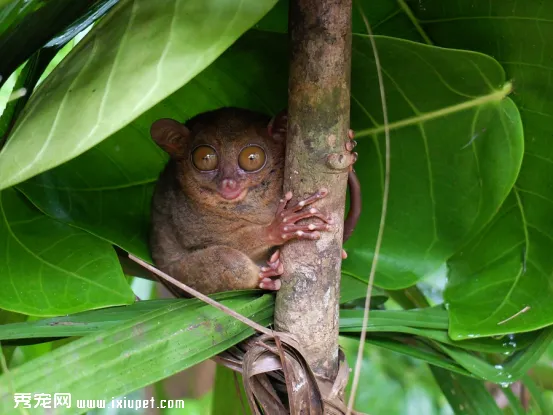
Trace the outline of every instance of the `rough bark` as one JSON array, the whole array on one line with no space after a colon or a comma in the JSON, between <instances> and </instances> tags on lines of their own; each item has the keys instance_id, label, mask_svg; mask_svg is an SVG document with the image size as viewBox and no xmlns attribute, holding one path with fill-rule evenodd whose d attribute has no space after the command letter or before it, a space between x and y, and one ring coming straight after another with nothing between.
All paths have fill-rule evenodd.
<instances>
[{"instance_id":1,"label":"rough bark","mask_svg":"<svg viewBox=\"0 0 553 415\"><path fill-rule=\"evenodd\" d=\"M351 0L291 0L289 27L291 56L290 65L288 115L288 131L284 191L292 190L295 201L322 188L330 190L328 196L315 204L322 212L330 215L335 223L331 232L322 232L319 241L296 241L283 246L282 253L285 269L281 289L277 296L275 316L276 329L290 332L297 336L315 373L320 377L334 380L338 366L338 310L343 226L347 173L346 166L340 165L349 127L351 47Z\"/></svg>"}]
</instances>

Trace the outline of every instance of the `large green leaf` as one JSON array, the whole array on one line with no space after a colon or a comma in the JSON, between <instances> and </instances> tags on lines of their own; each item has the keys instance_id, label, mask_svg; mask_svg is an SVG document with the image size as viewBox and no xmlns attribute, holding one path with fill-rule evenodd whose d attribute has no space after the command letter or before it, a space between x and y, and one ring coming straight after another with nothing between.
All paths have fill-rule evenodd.
<instances>
[{"instance_id":1,"label":"large green leaf","mask_svg":"<svg viewBox=\"0 0 553 415\"><path fill-rule=\"evenodd\" d=\"M179 307L183 304L192 309L197 309L205 304L199 301L177 299L139 300L127 306L110 307L82 312L63 316L23 322L19 320L0 322L0 341L6 341L38 338L42 339L64 337L80 337L109 329L123 324L144 314L165 309L171 305ZM212 296L215 300L220 301L237 297L250 295L251 299L259 297L260 291L235 291L219 293Z\"/></svg>"},{"instance_id":2,"label":"large green leaf","mask_svg":"<svg viewBox=\"0 0 553 415\"><path fill-rule=\"evenodd\" d=\"M12 188L0 192L0 307L9 310L33 315L46 316L65 314L93 308L112 305L127 304L134 300L134 296L125 279L115 253L111 245L83 231L59 222L44 215L35 208L18 192Z\"/></svg>"},{"instance_id":3,"label":"large green leaf","mask_svg":"<svg viewBox=\"0 0 553 415\"><path fill-rule=\"evenodd\" d=\"M186 83L208 65L273 6L275 0L202 0L153 2L148 0L123 0L88 34L36 91L0 156L0 188L6 188L73 158L110 136L152 106Z\"/></svg>"},{"instance_id":4,"label":"large green leaf","mask_svg":"<svg viewBox=\"0 0 553 415\"><path fill-rule=\"evenodd\" d=\"M78 399L112 399L160 380L213 356L253 334L253 330L217 309L194 299L168 303L164 308L142 314L127 322L102 332L79 339L12 370L9 376L0 376L0 414L20 414L14 407L12 391L29 391L53 394L63 392L72 393L72 408L56 408L56 414L78 414L82 412L76 405ZM271 322L274 303L273 295L265 295L255 298L248 294L222 301L229 307L265 326ZM33 414L42 412L34 410Z\"/></svg>"},{"instance_id":5,"label":"large green leaf","mask_svg":"<svg viewBox=\"0 0 553 415\"><path fill-rule=\"evenodd\" d=\"M490 226L456 255L450 263L449 283L445 296L450 305L451 323L450 335L456 338L533 330L553 323L553 288L551 277L553 270L553 215L553 146L551 140L553 133L553 96L550 92L553 67L553 3L535 0L522 2L494 0L486 3L476 0L465 0L463 8L454 0L427 0L424 4L414 1L409 2L421 26L435 43L443 46L477 50L493 55L503 66L509 78L514 80L515 92L512 97L519 107L524 127L525 143L524 161L514 191Z\"/></svg>"},{"instance_id":6,"label":"large green leaf","mask_svg":"<svg viewBox=\"0 0 553 415\"><path fill-rule=\"evenodd\" d=\"M377 38L387 100L391 140L391 170L389 203L376 284L389 289L403 288L434 272L492 218L512 187L518 173L523 151L522 128L517 110L511 100L505 97L509 90L502 68L492 59L483 55L431 47L395 39ZM362 37L354 43L352 77L352 127L358 132L360 160L355 167L363 186L363 210L358 227L363 231L355 232L346 245L350 259L344 262L344 270L367 279L375 243L382 200L384 161L383 123L379 89L368 38Z\"/></svg>"},{"instance_id":7,"label":"large green leaf","mask_svg":"<svg viewBox=\"0 0 553 415\"><path fill-rule=\"evenodd\" d=\"M480 54L440 49L389 38L378 38L384 67L388 77L386 82L392 125L392 191L378 284L394 288L405 287L438 268L471 236L489 220L509 191L518 171L522 149L522 140L518 113L509 99L503 99L508 91L502 70L494 60ZM41 209L54 217L85 229L145 258L149 258L146 239L148 227L149 200L154 183L165 159L149 138L148 128L155 119L165 117L184 119L202 111L227 105L234 105L274 113L286 105L286 35L253 31L244 36L214 63L188 84L106 141L80 157L20 185L20 189ZM372 53L367 37L356 37L354 41L352 125L360 132L360 160L356 168L362 182L364 210L358 228L347 245L349 257L344 263L344 270L363 280L367 276L378 223L383 165L383 151L380 100ZM419 83L412 83L410 75L403 69L407 66L421 74Z\"/></svg>"}]
</instances>

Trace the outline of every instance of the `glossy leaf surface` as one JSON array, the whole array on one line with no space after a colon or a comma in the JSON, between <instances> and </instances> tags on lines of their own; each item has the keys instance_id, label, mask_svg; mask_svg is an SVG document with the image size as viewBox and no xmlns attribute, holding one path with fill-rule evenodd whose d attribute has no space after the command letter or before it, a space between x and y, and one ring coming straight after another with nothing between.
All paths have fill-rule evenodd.
<instances>
[{"instance_id":1,"label":"glossy leaf surface","mask_svg":"<svg viewBox=\"0 0 553 415\"><path fill-rule=\"evenodd\" d=\"M159 299L155 300L138 301L126 306L102 308L69 315L24 322L15 322L8 321L0 326L0 341L4 341L37 338L41 339L48 338L80 336L96 333L124 324L145 314L164 309L170 306L180 306L184 304L191 309L197 309L205 304L199 300L179 299ZM259 297L260 292L233 291L233 292L220 293L212 296L215 300L220 301L237 297L250 295L251 300Z\"/></svg>"},{"instance_id":2,"label":"glossy leaf surface","mask_svg":"<svg viewBox=\"0 0 553 415\"><path fill-rule=\"evenodd\" d=\"M178 304L170 303L158 310L142 314L126 323L101 332L72 342L11 371L10 377L0 376L0 414L20 414L19 409L14 409L12 390L30 390L53 394L62 391L71 391L73 403L78 399L112 399L160 380L209 358L253 334L253 330L211 306L200 305L198 300L184 300ZM269 324L273 308L273 296L265 295L253 300L251 296L234 297L223 302L229 307L263 325ZM56 414L78 414L83 411L72 404L72 408L56 408ZM200 307L189 307L193 303Z\"/></svg>"},{"instance_id":3,"label":"glossy leaf surface","mask_svg":"<svg viewBox=\"0 0 553 415\"><path fill-rule=\"evenodd\" d=\"M114 251L111 245L83 231L59 222L44 215L33 206L20 193L13 189L8 189L0 192L0 307L9 310L33 315L44 316L60 315L103 306L127 304L135 300L122 272Z\"/></svg>"},{"instance_id":4,"label":"glossy leaf surface","mask_svg":"<svg viewBox=\"0 0 553 415\"><path fill-rule=\"evenodd\" d=\"M118 0L84 0L80 1L64 0L15 0L8 2L0 3L0 55L2 59L0 63L0 74L4 79L8 76L20 65L55 36L67 32L65 42L87 26L77 24L85 22L89 24L104 13L98 13L100 7L113 5ZM91 19L86 20L87 15L96 13Z\"/></svg>"},{"instance_id":5,"label":"glossy leaf surface","mask_svg":"<svg viewBox=\"0 0 553 415\"><path fill-rule=\"evenodd\" d=\"M398 40L379 38L377 44L383 71L390 125L391 153L390 196L376 284L389 289L405 288L439 269L447 259L490 220L509 192L517 176L522 156L522 130L516 106L505 96L509 91L502 69L495 61L483 55L435 48ZM355 167L363 187L363 210L358 227L364 231L355 233L345 246L350 258L344 262L344 270L367 279L380 218L384 164L384 149L382 113L378 85L368 39L360 37L353 50L353 60L360 63L352 68L352 128L357 131L359 160ZM413 83L414 72L418 79Z\"/></svg>"},{"instance_id":6,"label":"glossy leaf surface","mask_svg":"<svg viewBox=\"0 0 553 415\"><path fill-rule=\"evenodd\" d=\"M489 227L456 255L450 263L449 285L445 294L450 306L452 337L458 338L533 330L553 323L553 289L551 277L553 270L553 209L553 147L551 143L553 108L551 73L553 69L553 24L553 4L549 2L531 1L519 3L513 0L484 3L476 0L465 1L461 9L455 1L430 0L422 8L418 2L408 1L421 27L436 44L449 47L477 50L494 56L505 69L508 78L514 80L515 92L512 97L519 109L524 127L525 143L524 161L514 191Z\"/></svg>"},{"instance_id":7,"label":"glossy leaf surface","mask_svg":"<svg viewBox=\"0 0 553 415\"><path fill-rule=\"evenodd\" d=\"M34 89L44 71L55 56L59 49L53 48L42 49L36 52L28 61L17 76L17 80L12 91L25 91L25 95L17 99L10 100L0 115L0 149L5 142L19 115L23 109Z\"/></svg>"}]
</instances>

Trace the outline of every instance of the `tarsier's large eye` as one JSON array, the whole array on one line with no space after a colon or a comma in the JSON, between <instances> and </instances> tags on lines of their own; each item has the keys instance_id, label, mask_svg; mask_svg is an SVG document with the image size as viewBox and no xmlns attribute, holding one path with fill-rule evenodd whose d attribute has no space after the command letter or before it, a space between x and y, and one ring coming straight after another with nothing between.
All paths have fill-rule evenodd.
<instances>
[{"instance_id":1,"label":"tarsier's large eye","mask_svg":"<svg viewBox=\"0 0 553 415\"><path fill-rule=\"evenodd\" d=\"M255 145L251 145L246 147L240 152L239 156L238 161L240 168L246 171L250 172L255 171L261 169L264 165L266 160L266 156L265 151L260 147Z\"/></svg>"},{"instance_id":2,"label":"tarsier's large eye","mask_svg":"<svg viewBox=\"0 0 553 415\"><path fill-rule=\"evenodd\" d=\"M211 171L216 169L218 164L218 157L216 152L214 148L206 145L202 145L195 148L192 153L192 161L194 165L198 170L203 171Z\"/></svg>"}]
</instances>

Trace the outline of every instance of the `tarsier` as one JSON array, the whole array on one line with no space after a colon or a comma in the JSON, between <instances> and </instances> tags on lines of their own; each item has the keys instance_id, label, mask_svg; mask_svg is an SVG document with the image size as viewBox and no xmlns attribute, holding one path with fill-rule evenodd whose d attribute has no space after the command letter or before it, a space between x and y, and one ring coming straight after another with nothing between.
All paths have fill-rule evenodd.
<instances>
[{"instance_id":1,"label":"tarsier","mask_svg":"<svg viewBox=\"0 0 553 415\"><path fill-rule=\"evenodd\" d=\"M184 124L170 119L157 120L151 127L151 134L155 142L170 155L170 160L158 181L152 202L152 223L150 241L151 254L156 265L166 273L205 294L233 290L259 288L269 290L279 290L281 283L278 278L285 271L280 259L279 246L292 239L320 239L320 232L329 231L333 221L312 205L327 195L327 189L321 189L306 199L294 204L290 202L292 193L282 194L286 137L286 112L282 113L272 119L266 115L239 108L223 108L195 116ZM357 177L350 167L349 177L350 193L350 210L344 226L344 240L351 234L360 211L360 198ZM346 152L350 154L355 144L352 131L346 145ZM317 222L306 224L300 220L309 218L318 218Z\"/></svg>"}]
</instances>

